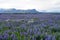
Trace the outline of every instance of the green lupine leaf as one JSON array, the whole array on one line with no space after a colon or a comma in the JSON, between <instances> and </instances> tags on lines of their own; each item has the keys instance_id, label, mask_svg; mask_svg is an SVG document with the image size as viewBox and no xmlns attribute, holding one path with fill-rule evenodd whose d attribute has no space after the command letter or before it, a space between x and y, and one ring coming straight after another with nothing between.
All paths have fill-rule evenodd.
<instances>
[{"instance_id":1,"label":"green lupine leaf","mask_svg":"<svg viewBox=\"0 0 60 40\"><path fill-rule=\"evenodd\" d=\"M24 40L25 38L23 34L21 37L21 40Z\"/></svg>"},{"instance_id":2,"label":"green lupine leaf","mask_svg":"<svg viewBox=\"0 0 60 40\"><path fill-rule=\"evenodd\" d=\"M17 36L18 40L21 40L21 37L19 32L15 32L16 36Z\"/></svg>"},{"instance_id":3,"label":"green lupine leaf","mask_svg":"<svg viewBox=\"0 0 60 40\"><path fill-rule=\"evenodd\" d=\"M8 40L12 40L12 38L10 37L8 37Z\"/></svg>"}]
</instances>

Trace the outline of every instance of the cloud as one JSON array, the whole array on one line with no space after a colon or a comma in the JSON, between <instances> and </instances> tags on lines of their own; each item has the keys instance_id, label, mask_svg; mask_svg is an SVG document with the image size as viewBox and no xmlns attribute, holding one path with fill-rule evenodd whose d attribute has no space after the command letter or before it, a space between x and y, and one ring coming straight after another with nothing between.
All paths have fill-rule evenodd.
<instances>
[{"instance_id":1,"label":"cloud","mask_svg":"<svg viewBox=\"0 0 60 40\"><path fill-rule=\"evenodd\" d=\"M11 8L24 9L32 9L43 10L47 10L53 8L60 7L60 0L0 0L0 8L7 8L5 9Z\"/></svg>"}]
</instances>

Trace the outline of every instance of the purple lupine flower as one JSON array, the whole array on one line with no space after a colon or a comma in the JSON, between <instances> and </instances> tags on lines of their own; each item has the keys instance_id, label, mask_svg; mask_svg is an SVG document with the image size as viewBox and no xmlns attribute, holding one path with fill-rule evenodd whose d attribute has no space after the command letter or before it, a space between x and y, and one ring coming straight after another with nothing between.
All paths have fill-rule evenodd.
<instances>
[{"instance_id":1,"label":"purple lupine flower","mask_svg":"<svg viewBox=\"0 0 60 40\"><path fill-rule=\"evenodd\" d=\"M3 36L3 39L8 39L9 36L6 32Z\"/></svg>"},{"instance_id":2,"label":"purple lupine flower","mask_svg":"<svg viewBox=\"0 0 60 40\"><path fill-rule=\"evenodd\" d=\"M46 40L52 40L52 36L51 35L47 35L45 39Z\"/></svg>"},{"instance_id":3,"label":"purple lupine flower","mask_svg":"<svg viewBox=\"0 0 60 40\"><path fill-rule=\"evenodd\" d=\"M4 36L0 35L0 39L3 39L3 37Z\"/></svg>"},{"instance_id":4,"label":"purple lupine flower","mask_svg":"<svg viewBox=\"0 0 60 40\"><path fill-rule=\"evenodd\" d=\"M56 40L56 36L52 36L52 40Z\"/></svg>"}]
</instances>

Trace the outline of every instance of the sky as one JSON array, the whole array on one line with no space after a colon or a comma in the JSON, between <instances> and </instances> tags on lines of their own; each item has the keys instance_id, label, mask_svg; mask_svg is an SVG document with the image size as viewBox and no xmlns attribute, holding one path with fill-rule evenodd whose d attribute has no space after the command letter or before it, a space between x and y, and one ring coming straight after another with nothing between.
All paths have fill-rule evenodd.
<instances>
[{"instance_id":1,"label":"sky","mask_svg":"<svg viewBox=\"0 0 60 40\"><path fill-rule=\"evenodd\" d=\"M59 9L60 7L60 0L0 0L0 8L10 9L11 8L22 9L26 10L27 9L35 9L39 11L42 10L56 9L54 8Z\"/></svg>"}]
</instances>

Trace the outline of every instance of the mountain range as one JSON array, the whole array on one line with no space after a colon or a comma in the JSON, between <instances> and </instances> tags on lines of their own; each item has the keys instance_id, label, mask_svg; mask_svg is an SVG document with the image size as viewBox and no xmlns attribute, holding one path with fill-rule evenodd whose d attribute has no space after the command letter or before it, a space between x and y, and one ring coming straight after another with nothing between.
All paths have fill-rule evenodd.
<instances>
[{"instance_id":1,"label":"mountain range","mask_svg":"<svg viewBox=\"0 0 60 40\"><path fill-rule=\"evenodd\" d=\"M60 13L60 9L54 8L55 9L43 10L37 11L36 9L32 9L24 10L12 8L10 9L0 9L0 13Z\"/></svg>"},{"instance_id":2,"label":"mountain range","mask_svg":"<svg viewBox=\"0 0 60 40\"><path fill-rule=\"evenodd\" d=\"M31 9L25 10L16 9L12 8L14 9L0 9L0 13L38 13L40 12L35 9Z\"/></svg>"}]
</instances>

